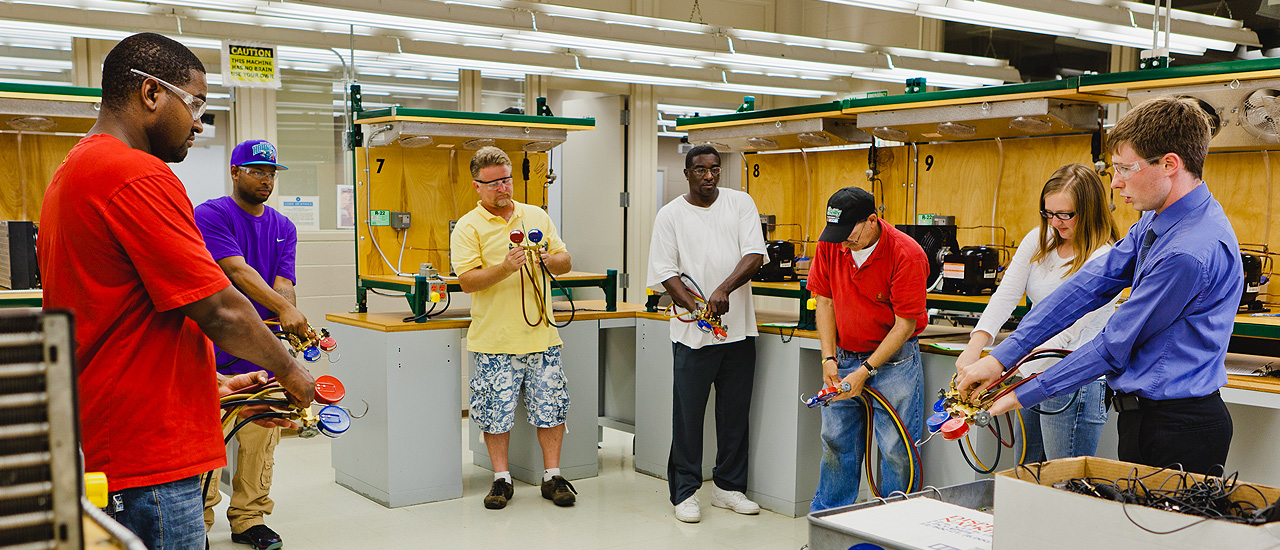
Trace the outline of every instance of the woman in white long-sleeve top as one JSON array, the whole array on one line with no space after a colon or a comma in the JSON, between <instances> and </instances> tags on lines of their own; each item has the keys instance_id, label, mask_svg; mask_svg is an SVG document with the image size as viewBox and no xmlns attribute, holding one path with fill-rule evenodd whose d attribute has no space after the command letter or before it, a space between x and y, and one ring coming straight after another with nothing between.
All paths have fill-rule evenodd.
<instances>
[{"instance_id":1,"label":"woman in white long-sleeve top","mask_svg":"<svg viewBox=\"0 0 1280 550\"><path fill-rule=\"evenodd\" d=\"M966 348L957 361L957 369L976 362L1025 294L1034 307L1088 262L1107 254L1120 236L1107 203L1107 189L1093 168L1080 164L1069 164L1058 169L1043 187L1040 198L1041 225L1027 234L1021 242L1000 284L983 312ZM1024 412L1027 446L1026 462L1094 454L1107 416L1105 381L1100 378L1082 387L1072 404L1073 394L1056 396L1042 403L1039 410L1051 412L1070 407L1055 415L1039 414L1029 409ZM1086 315L1040 347L1075 350L1100 333L1117 306L1115 300ZM1057 359L1047 359L1026 364L1021 370L1023 377L1044 370Z\"/></svg>"}]
</instances>

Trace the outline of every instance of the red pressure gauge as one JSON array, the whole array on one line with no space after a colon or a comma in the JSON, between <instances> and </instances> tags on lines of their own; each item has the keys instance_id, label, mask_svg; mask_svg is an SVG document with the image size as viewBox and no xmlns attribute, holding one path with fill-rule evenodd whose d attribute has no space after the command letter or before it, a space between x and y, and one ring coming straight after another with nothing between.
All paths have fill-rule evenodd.
<instances>
[{"instance_id":1,"label":"red pressure gauge","mask_svg":"<svg viewBox=\"0 0 1280 550\"><path fill-rule=\"evenodd\" d=\"M942 436L947 440L955 440L965 435L969 430L968 426L962 418L953 418L943 423L941 428Z\"/></svg>"},{"instance_id":2,"label":"red pressure gauge","mask_svg":"<svg viewBox=\"0 0 1280 550\"><path fill-rule=\"evenodd\" d=\"M325 404L334 404L340 402L345 396L345 387L337 378L330 375L324 375L316 378L315 389L315 400L320 403Z\"/></svg>"},{"instance_id":3,"label":"red pressure gauge","mask_svg":"<svg viewBox=\"0 0 1280 550\"><path fill-rule=\"evenodd\" d=\"M523 231L519 229L513 229L510 233L510 239L513 243L518 245L522 243L525 237L525 235Z\"/></svg>"}]
</instances>

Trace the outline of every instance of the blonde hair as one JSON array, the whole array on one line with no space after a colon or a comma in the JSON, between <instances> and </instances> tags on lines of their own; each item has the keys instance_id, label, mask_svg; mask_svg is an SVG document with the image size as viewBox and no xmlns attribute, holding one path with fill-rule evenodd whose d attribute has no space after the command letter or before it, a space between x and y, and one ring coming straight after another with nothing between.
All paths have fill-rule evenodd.
<instances>
[{"instance_id":1,"label":"blonde hair","mask_svg":"<svg viewBox=\"0 0 1280 550\"><path fill-rule=\"evenodd\" d=\"M1096 171L1091 167L1078 163L1064 166L1056 170L1044 186L1040 196L1039 209L1045 211L1045 197L1061 191L1071 197L1076 215L1077 223L1070 242L1075 254L1068 266L1067 276L1073 274L1082 268L1096 250L1105 244L1113 244L1120 238L1119 231L1107 203L1107 189ZM1057 232L1051 229L1047 220L1042 215L1040 225L1040 237L1036 252L1030 261L1037 262L1066 242Z\"/></svg>"},{"instance_id":2,"label":"blonde hair","mask_svg":"<svg viewBox=\"0 0 1280 550\"><path fill-rule=\"evenodd\" d=\"M493 146L486 146L476 151L470 162L470 169L473 179L478 179L480 170L484 168L495 166L512 166L510 158L505 152L498 148Z\"/></svg>"}]
</instances>

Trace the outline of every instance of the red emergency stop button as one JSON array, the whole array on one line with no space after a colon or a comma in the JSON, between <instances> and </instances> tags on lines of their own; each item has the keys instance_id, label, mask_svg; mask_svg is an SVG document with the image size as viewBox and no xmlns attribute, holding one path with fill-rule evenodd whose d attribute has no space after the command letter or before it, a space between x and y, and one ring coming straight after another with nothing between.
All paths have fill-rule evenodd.
<instances>
[{"instance_id":1,"label":"red emergency stop button","mask_svg":"<svg viewBox=\"0 0 1280 550\"><path fill-rule=\"evenodd\" d=\"M323 375L316 379L315 401L324 404L334 404L340 402L345 396L345 387L337 378L330 375Z\"/></svg>"}]
</instances>

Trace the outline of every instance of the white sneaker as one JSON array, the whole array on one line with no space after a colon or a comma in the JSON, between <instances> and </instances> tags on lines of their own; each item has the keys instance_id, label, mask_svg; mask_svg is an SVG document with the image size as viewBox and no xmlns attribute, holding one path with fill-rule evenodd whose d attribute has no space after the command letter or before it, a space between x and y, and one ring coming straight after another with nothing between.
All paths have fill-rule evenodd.
<instances>
[{"instance_id":1,"label":"white sneaker","mask_svg":"<svg viewBox=\"0 0 1280 550\"><path fill-rule=\"evenodd\" d=\"M680 521L687 523L696 523L700 521L701 517L700 508L696 495L692 495L683 501L675 506L675 517Z\"/></svg>"},{"instance_id":2,"label":"white sneaker","mask_svg":"<svg viewBox=\"0 0 1280 550\"><path fill-rule=\"evenodd\" d=\"M760 509L758 504L748 499L742 492L736 491L725 491L713 485L711 500L711 504L716 507L729 509L737 513L747 515L754 515L759 513Z\"/></svg>"}]
</instances>

